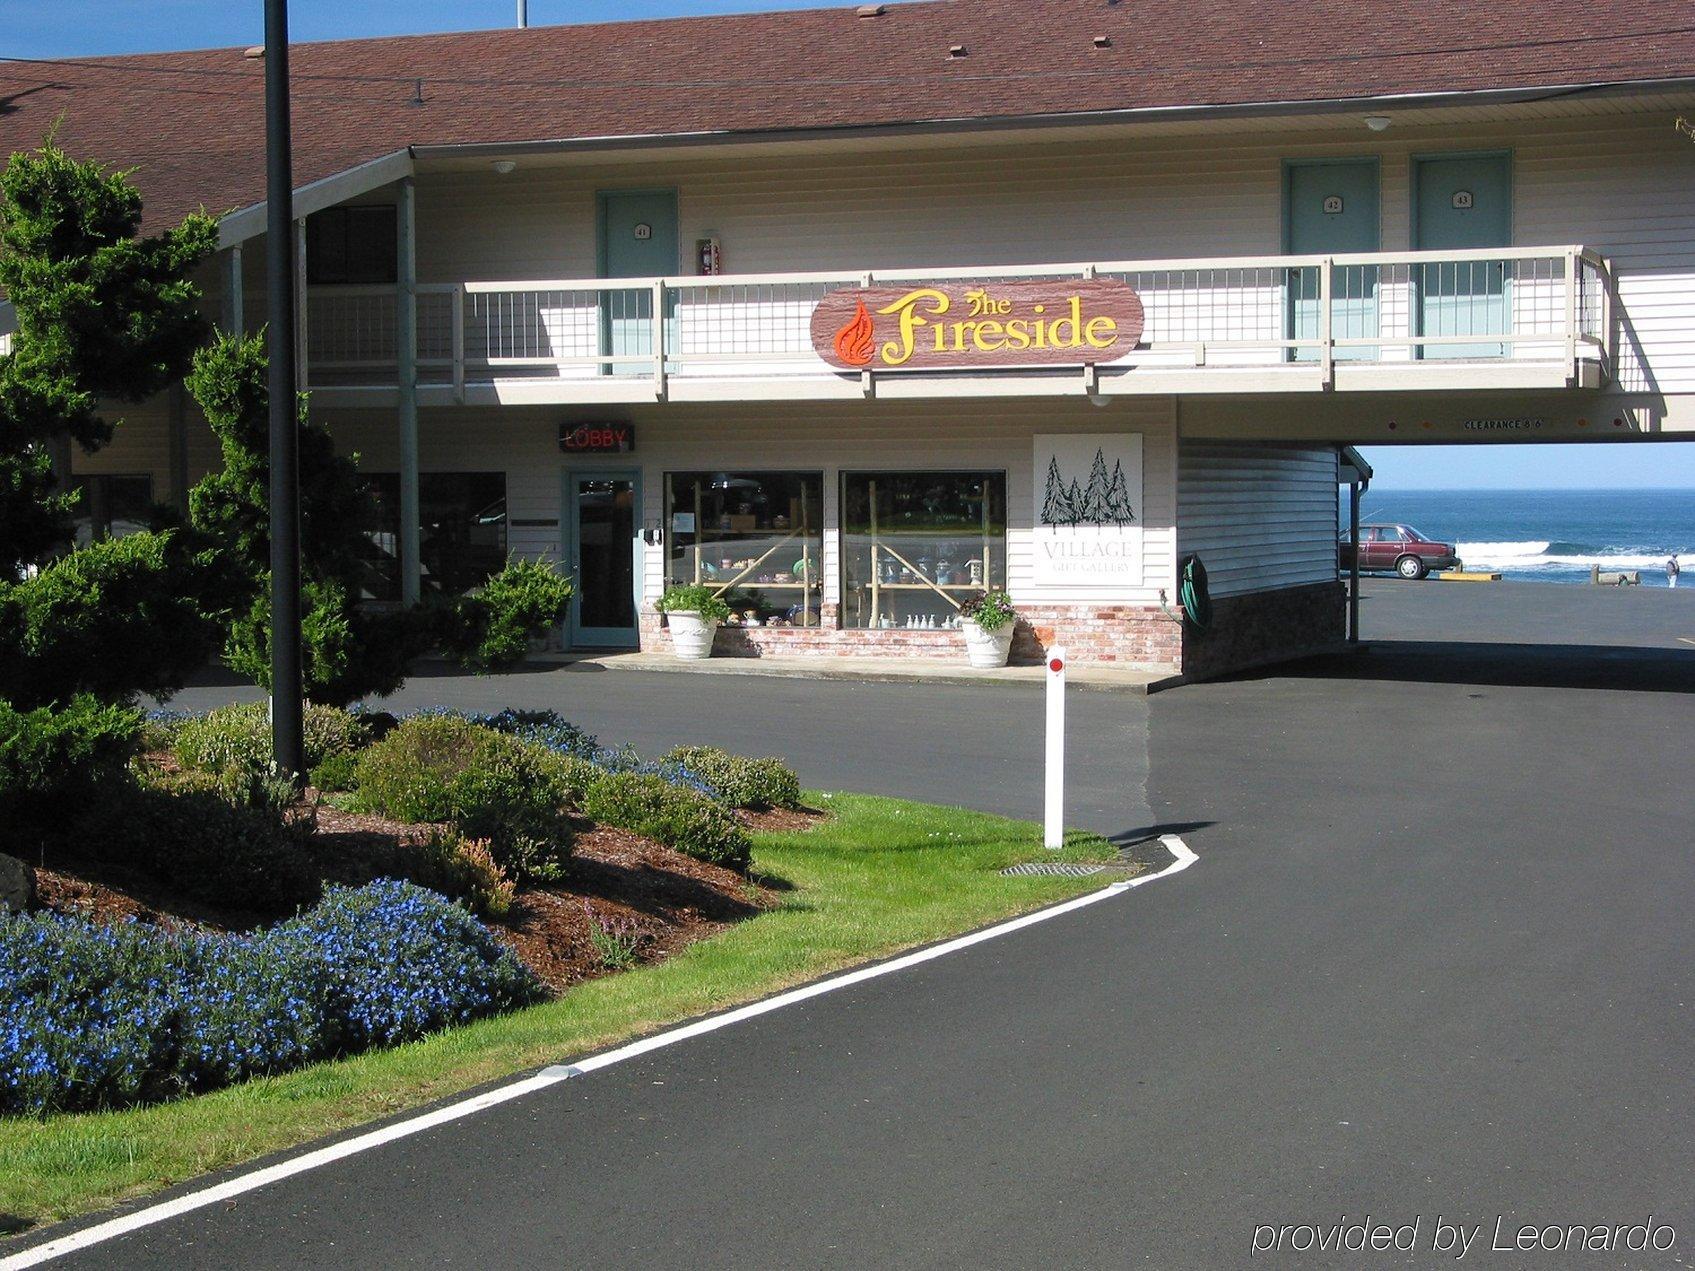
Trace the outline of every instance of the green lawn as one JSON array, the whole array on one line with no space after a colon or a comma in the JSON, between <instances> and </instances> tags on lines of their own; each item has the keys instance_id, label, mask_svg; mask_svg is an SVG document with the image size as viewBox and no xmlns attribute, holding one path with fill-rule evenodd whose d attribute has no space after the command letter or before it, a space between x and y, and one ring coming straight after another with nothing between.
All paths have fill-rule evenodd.
<instances>
[{"instance_id":1,"label":"green lawn","mask_svg":"<svg viewBox=\"0 0 1695 1271\"><path fill-rule=\"evenodd\" d=\"M1112 851L1101 839L1075 835L1062 854L1043 853L1036 826L972 812L863 796L813 795L810 801L831 811L832 818L808 832L756 835L755 869L791 885L779 907L659 964L580 985L556 1001L437 1035L412 1045L319 1065L171 1104L107 1113L0 1121L0 1226L67 1217L447 1096L503 1076L577 1058L634 1035L757 998L861 961L951 936L1103 885L1100 879L1003 878L997 870L1028 858L1103 859Z\"/></svg>"}]
</instances>

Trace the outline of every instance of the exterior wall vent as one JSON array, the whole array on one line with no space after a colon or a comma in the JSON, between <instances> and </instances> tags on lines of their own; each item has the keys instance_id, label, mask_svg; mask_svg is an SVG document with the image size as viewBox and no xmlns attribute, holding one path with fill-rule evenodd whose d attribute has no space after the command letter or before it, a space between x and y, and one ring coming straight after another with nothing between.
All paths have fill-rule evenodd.
<instances>
[{"instance_id":1,"label":"exterior wall vent","mask_svg":"<svg viewBox=\"0 0 1695 1271\"><path fill-rule=\"evenodd\" d=\"M886 12L886 5L878 3L879 4L861 4L856 10L856 16L861 19L868 19L882 17Z\"/></svg>"},{"instance_id":2,"label":"exterior wall vent","mask_svg":"<svg viewBox=\"0 0 1695 1271\"><path fill-rule=\"evenodd\" d=\"M962 45L952 45L949 50L949 57L955 59L964 58L967 54L966 46Z\"/></svg>"},{"instance_id":3,"label":"exterior wall vent","mask_svg":"<svg viewBox=\"0 0 1695 1271\"><path fill-rule=\"evenodd\" d=\"M1100 35L1093 38L1093 46L1098 49L1110 48L1112 45L1111 37L1106 35Z\"/></svg>"},{"instance_id":4,"label":"exterior wall vent","mask_svg":"<svg viewBox=\"0 0 1695 1271\"><path fill-rule=\"evenodd\" d=\"M260 45L246 47L243 52L243 57L247 59L263 59L265 51L264 46Z\"/></svg>"}]
</instances>

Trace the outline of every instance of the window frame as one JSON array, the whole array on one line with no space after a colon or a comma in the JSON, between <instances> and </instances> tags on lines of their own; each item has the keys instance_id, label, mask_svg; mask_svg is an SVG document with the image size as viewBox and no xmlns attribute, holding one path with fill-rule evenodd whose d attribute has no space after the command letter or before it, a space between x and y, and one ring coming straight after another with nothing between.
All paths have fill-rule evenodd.
<instances>
[{"instance_id":1,"label":"window frame","mask_svg":"<svg viewBox=\"0 0 1695 1271\"><path fill-rule=\"evenodd\" d=\"M854 553L849 540L856 535L848 523L849 500L848 487L850 481L887 477L897 478L954 477L973 478L999 482L999 525L998 578L985 577L982 585L948 584L948 594L966 595L975 592L1007 589L1010 584L1011 507L1009 492L1009 471L1005 467L983 466L926 465L910 468L845 468L838 471L836 528L837 538L837 578L840 624L848 630L880 630L875 618L863 625L849 621L850 602L854 594L848 572ZM872 587L868 580L858 585L862 588Z\"/></svg>"},{"instance_id":2,"label":"window frame","mask_svg":"<svg viewBox=\"0 0 1695 1271\"><path fill-rule=\"evenodd\" d=\"M705 547L698 519L693 534L694 542L685 546L676 546L675 513L693 509L676 507L674 492L676 478L719 474L739 479L788 478L803 483L812 482L817 501L811 516L811 531L795 550L811 551L817 566L810 580L792 579L792 571L772 570L791 573L790 582L744 582L733 586L717 587L725 579L702 575L701 584L713 587L733 610L752 601L744 597L764 589L781 589L780 594L800 597L784 616L792 626L793 609L802 610L802 626L818 626L826 576L825 563L829 530L825 515L827 469L820 467L784 467L738 468L711 466L661 471L662 528L662 576L664 588L694 584L692 575L673 576L673 562L687 562L687 553L696 546ZM789 532L799 537L799 531L791 526L789 530L761 529L718 531L714 532L758 539ZM734 537L714 540L726 544L742 540Z\"/></svg>"}]
</instances>

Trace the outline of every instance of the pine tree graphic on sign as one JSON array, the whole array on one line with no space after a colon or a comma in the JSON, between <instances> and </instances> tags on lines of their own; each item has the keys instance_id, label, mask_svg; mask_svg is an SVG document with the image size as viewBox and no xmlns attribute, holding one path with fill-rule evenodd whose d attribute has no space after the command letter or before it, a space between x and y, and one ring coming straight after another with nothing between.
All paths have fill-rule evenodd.
<instances>
[{"instance_id":1,"label":"pine tree graphic on sign","mask_svg":"<svg viewBox=\"0 0 1695 1271\"><path fill-rule=\"evenodd\" d=\"M1079 520L1090 524L1099 525L1115 519L1109 504L1109 487L1110 481L1105 464L1103 450L1097 450L1079 510Z\"/></svg>"},{"instance_id":2,"label":"pine tree graphic on sign","mask_svg":"<svg viewBox=\"0 0 1695 1271\"><path fill-rule=\"evenodd\" d=\"M1116 461L1111 475L1107 472L1103 450L1098 449L1086 485L1075 478L1067 483L1055 457L1051 455L1045 481L1044 500L1040 516L1041 523L1054 527L1074 527L1081 524L1102 525L1111 522L1121 526L1136 519L1121 461Z\"/></svg>"},{"instance_id":3,"label":"pine tree graphic on sign","mask_svg":"<svg viewBox=\"0 0 1695 1271\"><path fill-rule=\"evenodd\" d=\"M1121 461L1115 461L1113 473L1108 486L1107 501L1114 520L1121 526L1128 521L1133 522L1136 518L1131 501Z\"/></svg>"},{"instance_id":4,"label":"pine tree graphic on sign","mask_svg":"<svg viewBox=\"0 0 1695 1271\"><path fill-rule=\"evenodd\" d=\"M1044 501L1041 513L1041 523L1051 526L1075 525L1079 516L1075 500L1075 483L1068 489L1058 466L1056 456L1050 456L1050 463L1046 477Z\"/></svg>"}]
</instances>

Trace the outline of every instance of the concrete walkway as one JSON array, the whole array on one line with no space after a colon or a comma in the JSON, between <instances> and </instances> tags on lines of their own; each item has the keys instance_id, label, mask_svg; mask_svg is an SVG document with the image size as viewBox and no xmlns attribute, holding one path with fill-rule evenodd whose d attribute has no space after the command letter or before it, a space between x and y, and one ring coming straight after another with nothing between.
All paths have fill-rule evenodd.
<instances>
[{"instance_id":1,"label":"concrete walkway","mask_svg":"<svg viewBox=\"0 0 1695 1271\"><path fill-rule=\"evenodd\" d=\"M557 664L568 670L665 672L704 675L757 676L797 679L897 683L959 684L1038 684L1044 682L1047 669L1042 665L976 669L965 664L963 654L957 659L831 656L803 657L718 657L696 661L683 660L667 652L631 652L538 655L537 664ZM1177 680L1174 671L1130 666L1074 664L1068 671L1068 685L1075 687L1144 693Z\"/></svg>"}]
</instances>

